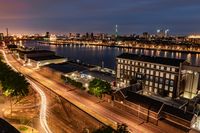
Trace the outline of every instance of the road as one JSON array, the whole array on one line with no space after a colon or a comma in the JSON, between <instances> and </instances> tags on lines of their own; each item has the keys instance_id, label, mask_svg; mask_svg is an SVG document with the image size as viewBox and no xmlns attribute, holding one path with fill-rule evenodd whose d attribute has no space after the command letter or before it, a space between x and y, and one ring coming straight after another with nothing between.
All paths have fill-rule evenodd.
<instances>
[{"instance_id":1,"label":"road","mask_svg":"<svg viewBox=\"0 0 200 133\"><path fill-rule=\"evenodd\" d=\"M47 114L46 116L47 108L47 99L45 94L40 87L36 85L32 80L27 77L26 78L33 88L34 89L35 89L38 94L39 92L39 94L41 98L40 116L40 123L46 133L52 133L47 123ZM4 51L2 50L0 50L2 53L6 62L14 71L18 72L18 70L14 67L13 66L8 60L6 55Z\"/></svg>"},{"instance_id":2,"label":"road","mask_svg":"<svg viewBox=\"0 0 200 133\"><path fill-rule=\"evenodd\" d=\"M20 68L20 72L24 74L29 76L35 80L60 96L71 102L73 104L82 110L86 112L100 121L107 125L114 127L112 128L116 128L117 123L123 123L127 124L129 129L134 133L161 133L165 132L161 130L156 126L140 125L137 119L136 119L126 112L113 107L107 103L105 107L104 105L96 101L100 100L86 93L82 92L78 90L74 91L68 91L73 89L69 87L71 86L66 86L50 79L50 78L45 77L40 74L36 71L32 69L27 67L23 67L20 63L15 60L12 55L8 54L7 57L11 64L16 68ZM46 109L42 109L43 112ZM45 125L44 121L42 123Z\"/></svg>"}]
</instances>

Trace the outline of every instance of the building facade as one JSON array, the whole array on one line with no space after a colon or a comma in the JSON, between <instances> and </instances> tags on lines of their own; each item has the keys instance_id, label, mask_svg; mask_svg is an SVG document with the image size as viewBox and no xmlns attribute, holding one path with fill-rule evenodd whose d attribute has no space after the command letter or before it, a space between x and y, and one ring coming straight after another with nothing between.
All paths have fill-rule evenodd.
<instances>
[{"instance_id":1,"label":"building facade","mask_svg":"<svg viewBox=\"0 0 200 133\"><path fill-rule=\"evenodd\" d=\"M183 63L184 64L190 64L185 61L186 60L179 59L175 59L159 57L154 57L142 55L123 53L116 58L116 75L117 79L116 79L118 87L122 86L126 86L136 82L140 82L142 85L143 92L150 94L152 93L155 94L165 97L173 97L173 98L177 97L182 94L183 94L184 90L184 85L181 72Z\"/></svg>"}]
</instances>

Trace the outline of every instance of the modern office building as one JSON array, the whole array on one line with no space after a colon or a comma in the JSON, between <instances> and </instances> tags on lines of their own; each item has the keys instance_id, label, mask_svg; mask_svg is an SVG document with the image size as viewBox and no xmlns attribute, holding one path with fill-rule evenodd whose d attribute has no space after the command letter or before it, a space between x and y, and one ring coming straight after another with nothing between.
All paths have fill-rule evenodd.
<instances>
[{"instance_id":1,"label":"modern office building","mask_svg":"<svg viewBox=\"0 0 200 133\"><path fill-rule=\"evenodd\" d=\"M166 97L170 97L175 98L181 95L183 95L185 88L187 84L185 79L184 78L185 75L182 72L183 65L189 65L189 64L186 60L180 59L176 59L160 57L156 57L150 56L140 55L125 53L123 53L116 58L116 70L117 84L120 88L120 86L126 86L138 82L142 84L143 93L160 95L161 96Z\"/></svg>"}]
</instances>

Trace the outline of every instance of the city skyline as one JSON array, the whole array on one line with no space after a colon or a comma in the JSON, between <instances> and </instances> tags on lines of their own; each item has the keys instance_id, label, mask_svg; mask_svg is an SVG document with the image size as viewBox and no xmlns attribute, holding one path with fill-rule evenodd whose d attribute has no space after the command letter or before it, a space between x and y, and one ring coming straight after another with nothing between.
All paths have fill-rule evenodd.
<instances>
[{"instance_id":1,"label":"city skyline","mask_svg":"<svg viewBox=\"0 0 200 133\"><path fill-rule=\"evenodd\" d=\"M200 18L198 17L200 10L200 1L196 0L187 1L185 0L177 0L173 1L163 0L147 0L141 1L137 0L133 2L131 0L127 0L122 3L122 2L118 0L112 1L104 1L106 0L98 1L87 0L83 2L79 0L77 1L68 0L68 1L63 0L56 2L52 0L34 1L27 1L1 0L0 9L1 7L0 18L1 21L0 26L1 27L0 32L5 32L5 28L9 28L11 34L21 33L25 34L44 33L47 31L57 34L59 33L78 32L82 33L89 32L102 32L114 34L115 30L115 25L118 24L119 26L119 34L130 34L134 33L139 34L146 31L152 33L156 33L156 29L170 29L170 34L179 34L183 35L192 34L198 34L200 30L199 27Z\"/></svg>"}]
</instances>

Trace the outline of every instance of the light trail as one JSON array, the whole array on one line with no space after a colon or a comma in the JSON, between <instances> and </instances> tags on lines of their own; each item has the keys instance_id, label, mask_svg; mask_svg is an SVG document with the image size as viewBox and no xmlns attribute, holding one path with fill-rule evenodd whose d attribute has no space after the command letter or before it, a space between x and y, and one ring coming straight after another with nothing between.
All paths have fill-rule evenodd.
<instances>
[{"instance_id":1,"label":"light trail","mask_svg":"<svg viewBox=\"0 0 200 133\"><path fill-rule=\"evenodd\" d=\"M26 78L31 85L39 94L41 98L41 102L40 113L40 118L39 116L41 125L42 126L46 133L52 133L47 123L47 118L46 120L47 113L46 115L47 109L47 99L45 94L42 90L42 89L38 87L35 83L30 80L32 79L30 79L26 77ZM0 50L3 54L4 58L6 62L14 71L18 72L18 70L13 67L8 60L4 51L2 50Z\"/></svg>"}]
</instances>

